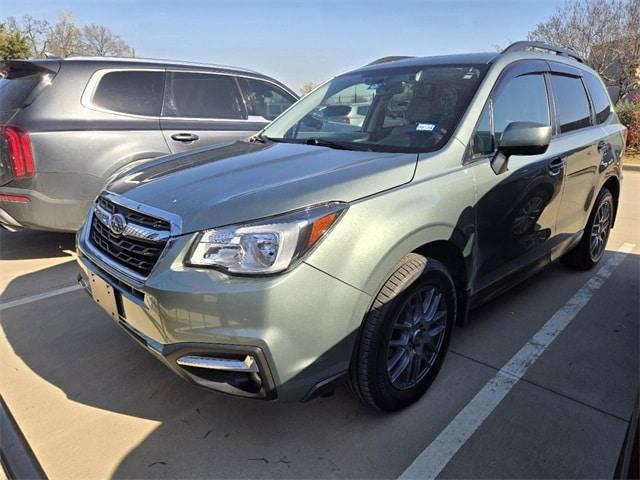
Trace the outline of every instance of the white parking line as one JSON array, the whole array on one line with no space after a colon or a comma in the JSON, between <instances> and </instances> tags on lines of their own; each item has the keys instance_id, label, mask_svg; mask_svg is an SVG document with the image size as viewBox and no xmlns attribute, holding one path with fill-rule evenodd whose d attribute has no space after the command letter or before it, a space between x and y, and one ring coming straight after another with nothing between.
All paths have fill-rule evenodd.
<instances>
[{"instance_id":1,"label":"white parking line","mask_svg":"<svg viewBox=\"0 0 640 480\"><path fill-rule=\"evenodd\" d=\"M68 293L82 288L81 286L76 284L47 292L26 297L21 298L4 303L0 303L0 311L26 304L48 298L59 295Z\"/></svg>"},{"instance_id":2,"label":"white parking line","mask_svg":"<svg viewBox=\"0 0 640 480\"><path fill-rule=\"evenodd\" d=\"M564 306L555 313L544 325L501 369L458 414L453 420L401 475L399 479L435 479L458 451L524 375L528 369L543 353L552 342L570 323L632 250L636 244L625 243L567 302Z\"/></svg>"}]
</instances>

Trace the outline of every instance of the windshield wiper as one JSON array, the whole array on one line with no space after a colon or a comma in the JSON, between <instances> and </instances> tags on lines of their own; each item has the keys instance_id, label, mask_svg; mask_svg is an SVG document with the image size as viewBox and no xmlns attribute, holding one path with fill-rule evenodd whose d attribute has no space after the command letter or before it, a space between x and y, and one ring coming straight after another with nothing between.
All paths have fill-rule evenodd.
<instances>
[{"instance_id":1,"label":"windshield wiper","mask_svg":"<svg viewBox=\"0 0 640 480\"><path fill-rule=\"evenodd\" d=\"M256 142L265 143L271 139L261 133L257 133L249 137L249 142L254 143Z\"/></svg>"},{"instance_id":2,"label":"windshield wiper","mask_svg":"<svg viewBox=\"0 0 640 480\"><path fill-rule=\"evenodd\" d=\"M364 146L348 142L339 142L322 138L309 138L303 142L309 145L314 145L327 147L336 149L347 150L369 150L369 148Z\"/></svg>"},{"instance_id":3,"label":"windshield wiper","mask_svg":"<svg viewBox=\"0 0 640 480\"><path fill-rule=\"evenodd\" d=\"M262 143L273 142L292 143L287 140L283 138L270 137L262 134L263 133L259 133L252 136L247 140L252 143L258 142Z\"/></svg>"}]
</instances>

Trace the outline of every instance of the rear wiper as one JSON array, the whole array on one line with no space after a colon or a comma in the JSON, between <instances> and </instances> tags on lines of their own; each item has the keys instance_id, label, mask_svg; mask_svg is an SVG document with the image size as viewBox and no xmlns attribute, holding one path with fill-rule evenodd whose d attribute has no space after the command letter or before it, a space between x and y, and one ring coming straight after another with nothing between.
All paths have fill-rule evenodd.
<instances>
[{"instance_id":1,"label":"rear wiper","mask_svg":"<svg viewBox=\"0 0 640 480\"><path fill-rule=\"evenodd\" d=\"M347 150L370 150L366 147L348 142L339 142L321 138L310 138L305 140L304 144L305 143L309 145L314 145L327 147L336 149Z\"/></svg>"}]
</instances>

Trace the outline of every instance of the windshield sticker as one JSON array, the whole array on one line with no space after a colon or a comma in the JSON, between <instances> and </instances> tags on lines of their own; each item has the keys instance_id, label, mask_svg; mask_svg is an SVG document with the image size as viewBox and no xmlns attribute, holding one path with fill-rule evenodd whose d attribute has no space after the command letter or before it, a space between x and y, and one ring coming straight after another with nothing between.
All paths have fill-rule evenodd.
<instances>
[{"instance_id":1,"label":"windshield sticker","mask_svg":"<svg viewBox=\"0 0 640 480\"><path fill-rule=\"evenodd\" d=\"M436 124L428 123L417 123L416 127L415 128L416 131L423 131L432 132L436 130L437 129L437 125Z\"/></svg>"}]
</instances>

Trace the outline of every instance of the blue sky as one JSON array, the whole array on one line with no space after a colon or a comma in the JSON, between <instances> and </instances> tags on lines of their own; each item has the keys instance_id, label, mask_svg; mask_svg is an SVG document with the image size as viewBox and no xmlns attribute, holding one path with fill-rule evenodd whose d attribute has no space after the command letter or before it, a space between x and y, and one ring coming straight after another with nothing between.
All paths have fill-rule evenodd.
<instances>
[{"instance_id":1,"label":"blue sky","mask_svg":"<svg viewBox=\"0 0 640 480\"><path fill-rule=\"evenodd\" d=\"M422 56L452 53L495 50L495 45L505 46L511 41L523 39L536 24L547 19L565 0L386 0L123 0L0 0L0 17L21 16L25 14L52 19L63 9L71 10L79 24L93 23L104 24L136 48L136 56L199 61L248 67L276 77L296 90L307 81L318 83L332 76L386 55L415 55Z\"/></svg>"}]
</instances>

